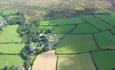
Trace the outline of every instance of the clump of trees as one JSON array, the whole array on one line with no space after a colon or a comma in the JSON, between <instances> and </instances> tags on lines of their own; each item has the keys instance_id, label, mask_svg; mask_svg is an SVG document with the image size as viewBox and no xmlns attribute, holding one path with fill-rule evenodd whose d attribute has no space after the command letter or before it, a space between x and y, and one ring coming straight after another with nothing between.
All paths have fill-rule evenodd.
<instances>
[{"instance_id":1,"label":"clump of trees","mask_svg":"<svg viewBox=\"0 0 115 70\"><path fill-rule=\"evenodd\" d=\"M16 66L13 65L9 66L5 65L2 69L3 70L19 70L20 68Z\"/></svg>"},{"instance_id":2,"label":"clump of trees","mask_svg":"<svg viewBox=\"0 0 115 70\"><path fill-rule=\"evenodd\" d=\"M0 32L2 32L4 27L8 25L16 25L14 24L23 25L25 23L26 19L24 13L22 13L18 11L13 11L10 13L6 13L8 14L4 13L5 11L4 10L0 10ZM2 18L2 19L1 20L1 18Z\"/></svg>"}]
</instances>

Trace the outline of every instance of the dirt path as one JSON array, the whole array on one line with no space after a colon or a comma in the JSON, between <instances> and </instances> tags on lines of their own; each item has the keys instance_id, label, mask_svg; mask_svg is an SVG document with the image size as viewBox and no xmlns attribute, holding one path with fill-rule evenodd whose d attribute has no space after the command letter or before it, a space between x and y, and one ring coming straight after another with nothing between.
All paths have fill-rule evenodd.
<instances>
[{"instance_id":1,"label":"dirt path","mask_svg":"<svg viewBox=\"0 0 115 70\"><path fill-rule=\"evenodd\" d=\"M57 56L55 54L55 50L51 50L53 51L49 51L37 56L36 61L35 59L34 63L32 67L32 70L56 70L56 66Z\"/></svg>"}]
</instances>

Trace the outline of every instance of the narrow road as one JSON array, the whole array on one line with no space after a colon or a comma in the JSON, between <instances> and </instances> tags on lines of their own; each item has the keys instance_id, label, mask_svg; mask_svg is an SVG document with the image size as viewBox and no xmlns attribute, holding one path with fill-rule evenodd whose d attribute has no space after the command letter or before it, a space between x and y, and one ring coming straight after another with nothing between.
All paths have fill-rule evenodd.
<instances>
[{"instance_id":1,"label":"narrow road","mask_svg":"<svg viewBox=\"0 0 115 70\"><path fill-rule=\"evenodd\" d=\"M56 66L57 56L55 54L55 50L51 50L51 51L46 52L37 56L37 58L36 58L32 67L32 70L56 70Z\"/></svg>"}]
</instances>

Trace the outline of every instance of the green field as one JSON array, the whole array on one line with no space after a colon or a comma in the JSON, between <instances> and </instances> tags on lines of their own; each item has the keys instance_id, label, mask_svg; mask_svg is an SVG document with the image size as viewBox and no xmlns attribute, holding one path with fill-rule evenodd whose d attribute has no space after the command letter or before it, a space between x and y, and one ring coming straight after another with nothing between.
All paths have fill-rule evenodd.
<instances>
[{"instance_id":1,"label":"green field","mask_svg":"<svg viewBox=\"0 0 115 70\"><path fill-rule=\"evenodd\" d=\"M109 51L103 51L93 52L92 55L95 61L96 65L97 66L99 70L112 70L112 68L115 68L115 51L114 50L112 51L107 50Z\"/></svg>"},{"instance_id":2,"label":"green field","mask_svg":"<svg viewBox=\"0 0 115 70\"><path fill-rule=\"evenodd\" d=\"M20 56L21 55L0 55L0 69L4 67L5 65L9 66L13 65L16 66L22 66L24 61L22 59Z\"/></svg>"},{"instance_id":3,"label":"green field","mask_svg":"<svg viewBox=\"0 0 115 70\"><path fill-rule=\"evenodd\" d=\"M0 53L7 54L20 54L20 50L24 47L24 44L14 44L10 43L12 44L0 44Z\"/></svg>"},{"instance_id":4,"label":"green field","mask_svg":"<svg viewBox=\"0 0 115 70\"><path fill-rule=\"evenodd\" d=\"M107 32L102 32L95 35L96 37L97 42L100 48L103 49L107 49L107 48L111 49L115 49L115 36L110 33L111 32L105 31Z\"/></svg>"},{"instance_id":5,"label":"green field","mask_svg":"<svg viewBox=\"0 0 115 70\"><path fill-rule=\"evenodd\" d=\"M60 42L57 47L56 52L57 54L61 54L74 53L79 53L88 51L97 50L97 48L95 43L91 35L66 35Z\"/></svg>"},{"instance_id":6,"label":"green field","mask_svg":"<svg viewBox=\"0 0 115 70\"><path fill-rule=\"evenodd\" d=\"M72 28L73 30L74 25L66 25L62 26L58 26L54 28L53 32L56 33L64 33L62 34L67 33L71 33Z\"/></svg>"},{"instance_id":7,"label":"green field","mask_svg":"<svg viewBox=\"0 0 115 70\"><path fill-rule=\"evenodd\" d=\"M99 20L92 16L82 16L82 18L83 18L92 25L101 30L105 30L113 28L110 26L110 25L103 22Z\"/></svg>"},{"instance_id":8,"label":"green field","mask_svg":"<svg viewBox=\"0 0 115 70\"><path fill-rule=\"evenodd\" d=\"M115 25L115 16L113 15L94 15L96 16L88 15L90 16L85 16L77 17L77 19L79 18L79 20L75 21L77 20L72 21L71 22L70 18L68 19L60 19L45 21L41 22L40 26L41 25L48 25L48 27L51 27L51 25L55 25L55 26L52 30L54 33L61 34L59 33L63 34L63 37L59 42L56 47L56 53L59 57L58 58L57 66L57 70L112 70L112 68L115 68L115 60L114 62L115 56L115 51L113 51L115 48L115 29L113 28ZM77 24L76 26L74 25Z\"/></svg>"},{"instance_id":9,"label":"green field","mask_svg":"<svg viewBox=\"0 0 115 70\"><path fill-rule=\"evenodd\" d=\"M76 27L77 28L73 30L72 33L94 33L99 32L99 30L86 23L87 24L81 24Z\"/></svg>"},{"instance_id":10,"label":"green field","mask_svg":"<svg viewBox=\"0 0 115 70\"><path fill-rule=\"evenodd\" d=\"M88 15L90 16L85 16L70 18L58 19L43 21L40 22L40 25L39 30L44 30L48 29L52 30L52 32L56 34L56 41L58 38L58 42L55 47L56 47L56 53L59 57L58 56L57 66L57 70L98 70L112 70L112 68L115 68L115 60L114 62L115 56L115 50L114 52L115 46L115 31L114 27L115 23L115 16L113 15L94 15L96 16ZM17 29L18 25L8 25L10 26L6 26L3 30L3 33L0 34L0 67L2 67L6 64L8 64L8 66L10 66L14 63L11 62L14 62L16 66L21 66L23 63L23 61L20 56L20 51L24 46L24 44L20 44L21 40L18 33L17 34Z\"/></svg>"},{"instance_id":11,"label":"green field","mask_svg":"<svg viewBox=\"0 0 115 70\"><path fill-rule=\"evenodd\" d=\"M40 25L60 25L73 24L80 24L85 23L81 18L77 17L78 18L71 18L61 19L57 19L46 21L42 21L41 20Z\"/></svg>"},{"instance_id":12,"label":"green field","mask_svg":"<svg viewBox=\"0 0 115 70\"><path fill-rule=\"evenodd\" d=\"M98 15L95 17L97 17L105 21L106 22L110 23L111 25L115 26L115 16L105 15Z\"/></svg>"},{"instance_id":13,"label":"green field","mask_svg":"<svg viewBox=\"0 0 115 70\"><path fill-rule=\"evenodd\" d=\"M22 66L24 61L23 60L20 56L21 49L24 47L24 44L17 44L20 43L21 39L19 36L18 32L17 34L17 29L18 25L10 25L6 26L4 29L3 27L3 31L0 35L0 69L2 69L5 65L10 66L12 65L17 66Z\"/></svg>"},{"instance_id":14,"label":"green field","mask_svg":"<svg viewBox=\"0 0 115 70\"><path fill-rule=\"evenodd\" d=\"M3 27L3 32L4 33L0 34L0 43L7 42L20 42L21 41L21 37L20 39L18 32L17 34L17 29L18 25L10 25L8 26L4 28Z\"/></svg>"},{"instance_id":15,"label":"green field","mask_svg":"<svg viewBox=\"0 0 115 70\"><path fill-rule=\"evenodd\" d=\"M96 70L91 58L90 59L90 54L87 53L85 54L71 55L59 55L58 61L57 70Z\"/></svg>"}]
</instances>

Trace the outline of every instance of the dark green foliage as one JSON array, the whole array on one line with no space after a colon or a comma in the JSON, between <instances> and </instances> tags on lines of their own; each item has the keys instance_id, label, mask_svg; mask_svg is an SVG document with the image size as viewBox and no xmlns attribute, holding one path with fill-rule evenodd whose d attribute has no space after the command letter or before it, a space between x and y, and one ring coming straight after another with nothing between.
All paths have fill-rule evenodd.
<instances>
[{"instance_id":1,"label":"dark green foliage","mask_svg":"<svg viewBox=\"0 0 115 70\"><path fill-rule=\"evenodd\" d=\"M3 18L7 21L7 23L11 24L9 25L17 24L21 25L25 23L26 19L24 16L24 14L18 11L16 12L15 12L7 14L3 14L2 12L0 13Z\"/></svg>"},{"instance_id":2,"label":"dark green foliage","mask_svg":"<svg viewBox=\"0 0 115 70\"><path fill-rule=\"evenodd\" d=\"M8 70L8 66L4 66L2 70Z\"/></svg>"},{"instance_id":3,"label":"dark green foliage","mask_svg":"<svg viewBox=\"0 0 115 70\"><path fill-rule=\"evenodd\" d=\"M42 49L40 47L36 47L34 50L36 55L38 55L38 54L42 53Z\"/></svg>"},{"instance_id":4,"label":"dark green foliage","mask_svg":"<svg viewBox=\"0 0 115 70\"><path fill-rule=\"evenodd\" d=\"M17 67L16 67L13 65L9 67L9 70L18 70Z\"/></svg>"},{"instance_id":5,"label":"dark green foliage","mask_svg":"<svg viewBox=\"0 0 115 70\"><path fill-rule=\"evenodd\" d=\"M36 21L31 21L33 22L29 22L31 23L29 24L20 25L17 30L20 35L23 39L25 41L29 40L27 41L31 42L36 42L38 40L38 36L39 32L38 31L39 23Z\"/></svg>"},{"instance_id":6,"label":"dark green foliage","mask_svg":"<svg viewBox=\"0 0 115 70\"><path fill-rule=\"evenodd\" d=\"M17 15L12 15L14 16L9 16L7 20L8 23L12 25L13 24L17 24L21 25L25 23L25 18L23 16Z\"/></svg>"},{"instance_id":7,"label":"dark green foliage","mask_svg":"<svg viewBox=\"0 0 115 70\"><path fill-rule=\"evenodd\" d=\"M21 51L21 55L24 60L25 60L24 64L24 68L27 70L29 69L27 68L29 68L31 64L30 60L29 49L28 44L26 44L26 45Z\"/></svg>"},{"instance_id":8,"label":"dark green foliage","mask_svg":"<svg viewBox=\"0 0 115 70\"><path fill-rule=\"evenodd\" d=\"M29 57L26 61L25 59L24 65L25 69L28 70L28 69L30 66L30 60Z\"/></svg>"},{"instance_id":9,"label":"dark green foliage","mask_svg":"<svg viewBox=\"0 0 115 70\"><path fill-rule=\"evenodd\" d=\"M28 51L26 47L24 47L21 51L21 55L23 59L27 59L28 55Z\"/></svg>"}]
</instances>

